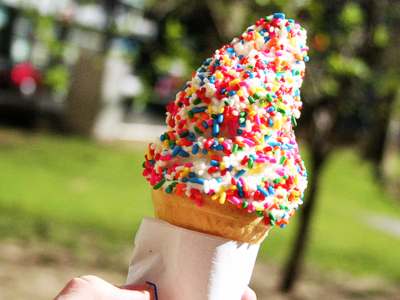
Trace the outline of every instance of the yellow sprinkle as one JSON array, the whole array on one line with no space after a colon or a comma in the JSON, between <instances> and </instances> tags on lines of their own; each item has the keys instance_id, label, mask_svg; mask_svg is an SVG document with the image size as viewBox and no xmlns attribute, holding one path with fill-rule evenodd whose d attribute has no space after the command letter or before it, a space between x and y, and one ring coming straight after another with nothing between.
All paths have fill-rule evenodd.
<instances>
[{"instance_id":1,"label":"yellow sprinkle","mask_svg":"<svg viewBox=\"0 0 400 300\"><path fill-rule=\"evenodd\" d=\"M227 72L233 75L237 74L236 73L236 70L232 69ZM239 79L235 79L238 80L239 82ZM228 58L228 60L229 60L229 59ZM238 83L238 82L237 81L237 83Z\"/></svg>"},{"instance_id":2,"label":"yellow sprinkle","mask_svg":"<svg viewBox=\"0 0 400 300\"><path fill-rule=\"evenodd\" d=\"M150 148L147 148L147 159L150 160L152 159L152 155L150 153Z\"/></svg>"},{"instance_id":3,"label":"yellow sprinkle","mask_svg":"<svg viewBox=\"0 0 400 300\"><path fill-rule=\"evenodd\" d=\"M295 175L294 182L297 187L299 184L299 180L297 172Z\"/></svg>"},{"instance_id":4,"label":"yellow sprinkle","mask_svg":"<svg viewBox=\"0 0 400 300\"><path fill-rule=\"evenodd\" d=\"M224 204L226 199L226 193L224 192L222 192L220 197L219 200L220 204Z\"/></svg>"},{"instance_id":5,"label":"yellow sprinkle","mask_svg":"<svg viewBox=\"0 0 400 300\"><path fill-rule=\"evenodd\" d=\"M259 32L255 32L255 38L257 39L261 38L261 34L260 36Z\"/></svg>"},{"instance_id":6,"label":"yellow sprinkle","mask_svg":"<svg viewBox=\"0 0 400 300\"><path fill-rule=\"evenodd\" d=\"M275 86L273 88L272 86L271 92L275 92L278 91L279 88Z\"/></svg>"},{"instance_id":7,"label":"yellow sprinkle","mask_svg":"<svg viewBox=\"0 0 400 300\"><path fill-rule=\"evenodd\" d=\"M218 138L218 142L221 143L225 140L223 137L219 137L221 138Z\"/></svg>"},{"instance_id":8,"label":"yellow sprinkle","mask_svg":"<svg viewBox=\"0 0 400 300\"><path fill-rule=\"evenodd\" d=\"M191 92L194 93L197 91L197 88L194 86L191 87Z\"/></svg>"},{"instance_id":9,"label":"yellow sprinkle","mask_svg":"<svg viewBox=\"0 0 400 300\"><path fill-rule=\"evenodd\" d=\"M258 167L257 168L249 169L249 172L252 173L260 173L261 172L261 168L262 164L258 164Z\"/></svg>"},{"instance_id":10,"label":"yellow sprinkle","mask_svg":"<svg viewBox=\"0 0 400 300\"><path fill-rule=\"evenodd\" d=\"M293 80L290 78L286 78L286 79L289 83L293 83Z\"/></svg>"},{"instance_id":11,"label":"yellow sprinkle","mask_svg":"<svg viewBox=\"0 0 400 300\"><path fill-rule=\"evenodd\" d=\"M224 107L220 107L218 110L218 114L222 114L224 111Z\"/></svg>"},{"instance_id":12,"label":"yellow sprinkle","mask_svg":"<svg viewBox=\"0 0 400 300\"><path fill-rule=\"evenodd\" d=\"M273 127L275 130L279 130L282 126L282 123L280 119L276 119L274 123Z\"/></svg>"},{"instance_id":13,"label":"yellow sprinkle","mask_svg":"<svg viewBox=\"0 0 400 300\"><path fill-rule=\"evenodd\" d=\"M254 204L253 202L253 205L255 209L255 210L260 211L264 211L264 206L260 204Z\"/></svg>"},{"instance_id":14,"label":"yellow sprinkle","mask_svg":"<svg viewBox=\"0 0 400 300\"><path fill-rule=\"evenodd\" d=\"M215 194L211 196L212 201L213 200L215 200L220 196L218 194Z\"/></svg>"},{"instance_id":15,"label":"yellow sprinkle","mask_svg":"<svg viewBox=\"0 0 400 300\"><path fill-rule=\"evenodd\" d=\"M216 78L219 79L223 79L224 77L224 75L219 71L217 71L216 74Z\"/></svg>"},{"instance_id":16,"label":"yellow sprinkle","mask_svg":"<svg viewBox=\"0 0 400 300\"><path fill-rule=\"evenodd\" d=\"M237 190L237 186L231 184L229 188L231 190Z\"/></svg>"},{"instance_id":17,"label":"yellow sprinkle","mask_svg":"<svg viewBox=\"0 0 400 300\"><path fill-rule=\"evenodd\" d=\"M226 169L225 162L220 162L220 170L222 170Z\"/></svg>"},{"instance_id":18,"label":"yellow sprinkle","mask_svg":"<svg viewBox=\"0 0 400 300\"><path fill-rule=\"evenodd\" d=\"M262 151L264 147L262 146L264 145L259 145L261 146L256 146L255 149L257 151Z\"/></svg>"},{"instance_id":19,"label":"yellow sprinkle","mask_svg":"<svg viewBox=\"0 0 400 300\"><path fill-rule=\"evenodd\" d=\"M243 92L240 88L236 93L239 97L242 97L243 96Z\"/></svg>"},{"instance_id":20,"label":"yellow sprinkle","mask_svg":"<svg viewBox=\"0 0 400 300\"><path fill-rule=\"evenodd\" d=\"M300 195L299 191L293 190L292 189L291 194L294 196L299 196Z\"/></svg>"},{"instance_id":21,"label":"yellow sprinkle","mask_svg":"<svg viewBox=\"0 0 400 300\"><path fill-rule=\"evenodd\" d=\"M230 83L229 81L229 86L232 86L239 83L240 81L240 79L238 78L234 80L233 79Z\"/></svg>"}]
</instances>

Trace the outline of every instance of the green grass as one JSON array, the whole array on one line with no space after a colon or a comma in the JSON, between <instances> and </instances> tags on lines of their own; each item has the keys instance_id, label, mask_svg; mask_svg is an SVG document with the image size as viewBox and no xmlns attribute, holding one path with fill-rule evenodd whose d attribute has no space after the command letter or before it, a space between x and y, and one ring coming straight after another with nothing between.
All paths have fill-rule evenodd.
<instances>
[{"instance_id":1,"label":"green grass","mask_svg":"<svg viewBox=\"0 0 400 300\"><path fill-rule=\"evenodd\" d=\"M375 228L372 221L368 221L368 217L372 214L383 215L400 220L400 206L385 193L380 184L373 175L372 165L360 159L352 149L344 148L334 153L327 163L322 173L322 180L317 205L312 221L311 236L307 247L306 258L307 264L316 266L325 270L343 270L350 273L360 275L373 275L385 277L400 282L400 238ZM272 229L270 235L263 244L261 250L261 257L271 257L281 263L287 258L292 246L291 242L298 229L296 214L291 224L284 230L277 228Z\"/></svg>"},{"instance_id":2,"label":"green grass","mask_svg":"<svg viewBox=\"0 0 400 300\"><path fill-rule=\"evenodd\" d=\"M99 144L78 138L38 134L32 135L7 131L0 134L0 239L14 238L21 240L37 239L67 247L79 254L98 248L113 256L124 246L133 246L134 236L143 215L153 216L149 185L141 175L144 150L112 145ZM372 174L372 165L359 159L352 149L346 148L335 152L324 167L319 197L313 220L311 235L306 254L306 264L327 270L343 270L352 274L381 276L400 282L400 239L368 225L366 219L371 212L400 219L400 208L385 193ZM290 253L293 238L297 230L298 216L294 215L287 229L273 228L261 247L259 260L270 259L282 265Z\"/></svg>"}]
</instances>

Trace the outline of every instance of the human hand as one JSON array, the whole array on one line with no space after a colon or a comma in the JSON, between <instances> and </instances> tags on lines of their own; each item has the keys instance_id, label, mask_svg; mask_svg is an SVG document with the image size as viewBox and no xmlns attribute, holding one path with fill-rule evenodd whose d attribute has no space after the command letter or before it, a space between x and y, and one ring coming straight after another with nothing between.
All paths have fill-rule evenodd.
<instances>
[{"instance_id":1,"label":"human hand","mask_svg":"<svg viewBox=\"0 0 400 300\"><path fill-rule=\"evenodd\" d=\"M59 294L54 300L129 300L154 300L154 292L152 288L149 284L135 284L118 287L111 284L98 277L90 275L86 275L72 279ZM256 294L249 288L247 288L241 300L256 300Z\"/></svg>"}]
</instances>

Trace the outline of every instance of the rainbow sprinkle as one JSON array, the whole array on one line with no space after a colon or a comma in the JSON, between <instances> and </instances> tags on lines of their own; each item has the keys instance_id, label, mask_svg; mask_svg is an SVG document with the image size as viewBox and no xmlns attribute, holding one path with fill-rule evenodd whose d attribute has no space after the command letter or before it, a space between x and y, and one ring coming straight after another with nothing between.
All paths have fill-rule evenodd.
<instances>
[{"instance_id":1,"label":"rainbow sprinkle","mask_svg":"<svg viewBox=\"0 0 400 300\"><path fill-rule=\"evenodd\" d=\"M308 61L305 30L293 20L287 20L281 12L258 20L238 38L216 50L213 56L204 61L202 65L176 96L176 100L168 104L166 122L169 129L149 146L145 158L143 174L155 189L163 188L166 193L186 194L201 207L203 195L211 195L212 199L224 204L229 202L241 209L264 218L265 224L284 228L302 201L307 183L307 173L301 157L293 129L297 124L301 109L300 90L305 73L305 61Z\"/></svg>"}]
</instances>

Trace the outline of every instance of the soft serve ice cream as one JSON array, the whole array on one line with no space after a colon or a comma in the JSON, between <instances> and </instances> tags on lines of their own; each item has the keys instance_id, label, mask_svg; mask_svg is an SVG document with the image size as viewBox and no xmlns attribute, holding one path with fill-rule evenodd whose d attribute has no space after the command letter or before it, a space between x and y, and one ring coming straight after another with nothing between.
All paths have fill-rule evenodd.
<instances>
[{"instance_id":1,"label":"soft serve ice cream","mask_svg":"<svg viewBox=\"0 0 400 300\"><path fill-rule=\"evenodd\" d=\"M261 218L266 226L286 226L302 201L307 182L307 174L293 130L299 117L302 106L300 91L305 72L305 62L308 61L305 30L293 20L286 19L284 14L278 13L261 19L251 26L239 37L215 51L211 58L206 59L167 108L167 131L149 145L145 158L143 174L155 190L162 190L165 195L176 195L175 201L194 201L198 207L202 207L205 196L220 204L220 210L223 215L227 206L232 206L243 214L255 214L257 218Z\"/></svg>"}]
</instances>

